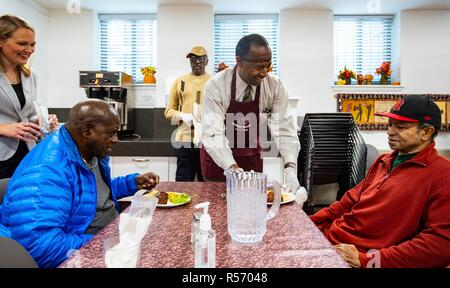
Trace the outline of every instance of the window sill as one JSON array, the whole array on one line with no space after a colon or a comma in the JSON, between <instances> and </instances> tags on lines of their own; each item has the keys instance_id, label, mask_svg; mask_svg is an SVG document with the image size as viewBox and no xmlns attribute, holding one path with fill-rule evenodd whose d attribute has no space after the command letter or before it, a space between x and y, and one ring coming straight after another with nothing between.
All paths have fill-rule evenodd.
<instances>
[{"instance_id":1,"label":"window sill","mask_svg":"<svg viewBox=\"0 0 450 288\"><path fill-rule=\"evenodd\" d=\"M137 87L156 87L156 82L155 84L141 83L133 83L132 86Z\"/></svg>"},{"instance_id":2,"label":"window sill","mask_svg":"<svg viewBox=\"0 0 450 288\"><path fill-rule=\"evenodd\" d=\"M379 93L383 92L383 93L387 92L394 93L402 93L404 88L404 86L398 85L332 85L332 90L335 92L341 92L356 93L360 92L369 93Z\"/></svg>"}]
</instances>

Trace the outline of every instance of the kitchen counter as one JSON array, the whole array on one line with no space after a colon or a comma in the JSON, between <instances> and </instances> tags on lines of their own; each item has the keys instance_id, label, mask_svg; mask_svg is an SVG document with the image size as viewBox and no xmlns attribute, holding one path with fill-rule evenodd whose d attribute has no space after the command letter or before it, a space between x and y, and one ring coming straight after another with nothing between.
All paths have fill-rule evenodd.
<instances>
[{"instance_id":1,"label":"kitchen counter","mask_svg":"<svg viewBox=\"0 0 450 288\"><path fill-rule=\"evenodd\" d=\"M176 156L174 152L170 138L142 138L138 140L133 140L129 139L121 140L116 144L112 148L112 152L109 156L143 156L172 157ZM275 142L271 141L263 141L262 144L264 153L263 156L266 157L278 157L279 155L276 148ZM270 147L273 147L272 151L276 152L271 152Z\"/></svg>"},{"instance_id":2,"label":"kitchen counter","mask_svg":"<svg viewBox=\"0 0 450 288\"><path fill-rule=\"evenodd\" d=\"M138 140L121 140L116 144L112 147L112 151L111 156L155 156L162 157L167 156L172 157L170 156L176 157L171 143L171 138L142 138Z\"/></svg>"}]
</instances>

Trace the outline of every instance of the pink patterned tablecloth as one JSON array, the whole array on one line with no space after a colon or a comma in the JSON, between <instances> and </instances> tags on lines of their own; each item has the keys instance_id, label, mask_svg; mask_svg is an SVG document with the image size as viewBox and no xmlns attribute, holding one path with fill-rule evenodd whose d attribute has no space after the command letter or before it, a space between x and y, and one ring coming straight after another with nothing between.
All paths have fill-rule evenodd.
<instances>
[{"instance_id":1,"label":"pink patterned tablecloth","mask_svg":"<svg viewBox=\"0 0 450 288\"><path fill-rule=\"evenodd\" d=\"M172 208L157 208L154 214L152 223L148 232L143 240L140 267L174 268L179 267L190 268L194 266L193 248L190 241L192 216L195 204L206 201L211 203L209 211L212 219L212 224L217 236L216 267L237 268L274 268L285 267L290 268L313 267L349 267L332 246L295 201L281 206L276 217L268 222L266 234L262 242L255 244L239 244L232 242L227 230L226 200L219 196L226 191L225 183L185 182L162 182L155 188L161 191L167 191L186 192L192 196L192 200L189 204ZM107 238L118 234L119 217L101 231L88 243L76 253L76 257L65 262L59 267L88 267L99 268L104 267L103 258L103 241Z\"/></svg>"}]
</instances>

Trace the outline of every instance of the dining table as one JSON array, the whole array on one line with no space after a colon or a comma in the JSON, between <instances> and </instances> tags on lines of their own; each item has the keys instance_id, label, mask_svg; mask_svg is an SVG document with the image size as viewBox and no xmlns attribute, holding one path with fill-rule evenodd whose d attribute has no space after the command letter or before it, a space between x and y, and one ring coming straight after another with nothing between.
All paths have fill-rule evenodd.
<instances>
[{"instance_id":1,"label":"dining table","mask_svg":"<svg viewBox=\"0 0 450 288\"><path fill-rule=\"evenodd\" d=\"M261 242L250 244L241 244L232 241L227 229L226 183L222 182L160 182L155 188L160 191L188 193L191 197L191 201L181 206L161 208L157 207L153 214L153 218L148 230L141 242L141 253L139 267L148 268L194 268L194 252L191 240L191 225L196 204L206 201L210 202L209 211L212 221L212 228L216 233L216 268L349 268L349 266L337 252L334 247L310 219L299 204L294 201L281 205L276 216L267 222L267 230ZM105 267L103 257L103 247L105 239L119 235L119 216L100 231L86 244L74 253L58 267L101 268Z\"/></svg>"}]
</instances>

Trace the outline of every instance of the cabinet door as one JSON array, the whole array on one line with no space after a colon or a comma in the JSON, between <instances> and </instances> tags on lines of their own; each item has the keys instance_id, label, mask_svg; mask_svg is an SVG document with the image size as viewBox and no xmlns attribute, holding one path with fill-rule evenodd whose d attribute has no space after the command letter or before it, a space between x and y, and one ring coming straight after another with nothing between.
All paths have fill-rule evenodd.
<instances>
[{"instance_id":1,"label":"cabinet door","mask_svg":"<svg viewBox=\"0 0 450 288\"><path fill-rule=\"evenodd\" d=\"M167 157L169 158L168 163L168 175L169 181L175 181L176 177L177 162L177 158L175 157Z\"/></svg>"},{"instance_id":2,"label":"cabinet door","mask_svg":"<svg viewBox=\"0 0 450 288\"><path fill-rule=\"evenodd\" d=\"M126 175L132 173L138 173L140 174L149 172L153 172L160 176L160 181L168 181L168 157L150 157L146 156L140 157L137 156L133 157L129 157L115 156L112 162L113 166L112 173L114 177Z\"/></svg>"},{"instance_id":3,"label":"cabinet door","mask_svg":"<svg viewBox=\"0 0 450 288\"><path fill-rule=\"evenodd\" d=\"M285 183L284 182L284 177L282 163L282 159L279 157L266 157L264 158L263 159L263 172L268 175L268 178L276 180L281 184Z\"/></svg>"}]
</instances>

